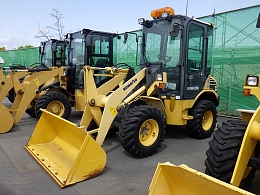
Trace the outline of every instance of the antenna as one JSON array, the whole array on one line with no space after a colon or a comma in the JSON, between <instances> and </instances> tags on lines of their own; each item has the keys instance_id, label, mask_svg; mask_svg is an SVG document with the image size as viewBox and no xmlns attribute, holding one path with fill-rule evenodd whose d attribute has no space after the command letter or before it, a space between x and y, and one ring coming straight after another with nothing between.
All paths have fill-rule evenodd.
<instances>
[{"instance_id":1,"label":"antenna","mask_svg":"<svg viewBox=\"0 0 260 195\"><path fill-rule=\"evenodd\" d=\"M186 16L187 16L188 4L188 0L187 0L186 5Z\"/></svg>"}]
</instances>

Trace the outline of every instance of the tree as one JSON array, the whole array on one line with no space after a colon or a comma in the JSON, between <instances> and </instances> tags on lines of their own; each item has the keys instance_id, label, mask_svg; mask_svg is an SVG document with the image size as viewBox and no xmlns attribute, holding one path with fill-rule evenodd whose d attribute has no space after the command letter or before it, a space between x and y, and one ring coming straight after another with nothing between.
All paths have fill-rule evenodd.
<instances>
[{"instance_id":1,"label":"tree","mask_svg":"<svg viewBox=\"0 0 260 195\"><path fill-rule=\"evenodd\" d=\"M52 9L52 12L50 14L53 19L54 17L55 23L53 25L49 25L44 28L41 27L40 22L38 25L38 34L34 36L36 37L34 38L45 38L43 39L50 40L52 38L59 38L57 39L62 40L64 35L64 30L63 32L64 26L62 22L63 17L64 19L63 14L62 14L56 9ZM56 32L56 36L52 34L52 33Z\"/></svg>"},{"instance_id":2,"label":"tree","mask_svg":"<svg viewBox=\"0 0 260 195\"><path fill-rule=\"evenodd\" d=\"M0 47L0 51L5 51L7 49L4 47Z\"/></svg>"},{"instance_id":3,"label":"tree","mask_svg":"<svg viewBox=\"0 0 260 195\"><path fill-rule=\"evenodd\" d=\"M30 45L26 45L24 46L19 46L18 49L23 49L34 48L34 46Z\"/></svg>"}]
</instances>

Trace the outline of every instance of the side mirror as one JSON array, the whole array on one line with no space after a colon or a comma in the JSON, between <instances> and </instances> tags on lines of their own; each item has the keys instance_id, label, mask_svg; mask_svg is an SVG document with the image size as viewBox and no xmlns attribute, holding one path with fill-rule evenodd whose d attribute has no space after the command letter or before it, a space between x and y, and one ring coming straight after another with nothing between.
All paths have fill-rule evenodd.
<instances>
[{"instance_id":1,"label":"side mirror","mask_svg":"<svg viewBox=\"0 0 260 195\"><path fill-rule=\"evenodd\" d=\"M170 36L175 37L177 37L179 33L180 27L180 25L176 24L174 24L173 27L172 31L170 32Z\"/></svg>"},{"instance_id":2,"label":"side mirror","mask_svg":"<svg viewBox=\"0 0 260 195\"><path fill-rule=\"evenodd\" d=\"M41 55L42 52L42 46L39 46L38 50Z\"/></svg>"},{"instance_id":3,"label":"side mirror","mask_svg":"<svg viewBox=\"0 0 260 195\"><path fill-rule=\"evenodd\" d=\"M125 33L124 35L124 39L123 43L125 44L127 41L128 37L128 33Z\"/></svg>"},{"instance_id":4,"label":"side mirror","mask_svg":"<svg viewBox=\"0 0 260 195\"><path fill-rule=\"evenodd\" d=\"M260 13L259 13L257 22L256 27L256 28L260 28Z\"/></svg>"}]
</instances>

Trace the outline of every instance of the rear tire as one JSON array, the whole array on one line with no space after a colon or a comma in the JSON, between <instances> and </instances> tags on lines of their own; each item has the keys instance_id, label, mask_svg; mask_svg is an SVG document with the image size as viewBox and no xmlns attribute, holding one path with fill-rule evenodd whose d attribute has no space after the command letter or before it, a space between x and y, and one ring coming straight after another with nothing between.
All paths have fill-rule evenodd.
<instances>
[{"instance_id":1,"label":"rear tire","mask_svg":"<svg viewBox=\"0 0 260 195\"><path fill-rule=\"evenodd\" d=\"M202 100L198 102L189 110L189 115L193 116L194 117L192 120L188 120L186 126L186 128L190 135L195 138L199 139L203 139L207 138L211 136L216 126L217 118L217 112L215 104L213 102L206 100Z\"/></svg>"},{"instance_id":2,"label":"rear tire","mask_svg":"<svg viewBox=\"0 0 260 195\"><path fill-rule=\"evenodd\" d=\"M237 159L243 139L248 123L239 120L235 121L230 121L223 122L222 126L218 125L218 129L213 135L213 139L209 143L209 148L206 152L207 157L205 161L205 167L206 165L205 173L213 177L228 183L230 183L231 179L236 163ZM248 167L245 172L242 185L248 185L254 177L255 170L251 169Z\"/></svg>"},{"instance_id":3,"label":"rear tire","mask_svg":"<svg viewBox=\"0 0 260 195\"><path fill-rule=\"evenodd\" d=\"M37 101L35 107L35 113L38 119L40 117L42 113L40 110L40 108L45 109L50 112L59 116L63 118L68 119L71 113L71 105L69 100L66 95L63 94L59 92L53 91L52 92L48 92L42 95Z\"/></svg>"},{"instance_id":4,"label":"rear tire","mask_svg":"<svg viewBox=\"0 0 260 195\"><path fill-rule=\"evenodd\" d=\"M163 141L165 128L165 122L164 115L157 109L153 107L146 105L140 105L129 109L125 116L121 121L121 124L119 128L119 135L121 142L123 148L132 155L140 157L140 158L150 156L156 153L158 147L161 146L161 142Z\"/></svg>"}]
</instances>

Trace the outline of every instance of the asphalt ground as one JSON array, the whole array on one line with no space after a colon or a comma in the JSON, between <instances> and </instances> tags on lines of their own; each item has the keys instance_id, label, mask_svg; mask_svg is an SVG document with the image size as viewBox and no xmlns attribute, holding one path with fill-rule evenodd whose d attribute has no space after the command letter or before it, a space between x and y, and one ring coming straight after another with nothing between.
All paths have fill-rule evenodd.
<instances>
[{"instance_id":1,"label":"asphalt ground","mask_svg":"<svg viewBox=\"0 0 260 195\"><path fill-rule=\"evenodd\" d=\"M212 138L201 140L190 138L184 128L172 126L168 126L164 141L156 154L146 158L141 159L131 156L122 148L117 134L112 138L107 138L104 142L102 146L107 155L107 163L105 169L99 176L62 189L51 178L28 153L23 147L27 142L35 127L37 120L25 114L22 120L11 129L8 133L0 134L0 195L28 195L32 194L43 195L49 194L76 195L104 195L102 194L110 195L114 194L123 195L143 195L147 194L149 186L152 180L156 167L159 162L170 162L176 165L185 164L198 171L204 172L205 168L204 162L206 158L205 152L208 148L208 143ZM256 176L248 190L254 193L260 193L260 175L257 171ZM79 123L83 112L73 111L69 120L75 123ZM218 117L218 124L229 119L224 117ZM11 105L6 98L2 103L7 106ZM180 175L175 175L175 177L183 177Z\"/></svg>"}]
</instances>

